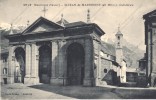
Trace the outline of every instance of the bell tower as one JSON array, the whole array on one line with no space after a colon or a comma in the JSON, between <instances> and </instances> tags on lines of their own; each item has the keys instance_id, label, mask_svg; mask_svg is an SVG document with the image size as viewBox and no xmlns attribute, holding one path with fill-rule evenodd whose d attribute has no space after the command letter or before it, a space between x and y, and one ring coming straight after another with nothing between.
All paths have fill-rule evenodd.
<instances>
[{"instance_id":1,"label":"bell tower","mask_svg":"<svg viewBox=\"0 0 156 100\"><path fill-rule=\"evenodd\" d=\"M121 64L121 63L123 59L123 53L122 49L123 43L122 44L123 40L123 35L120 30L120 27L118 27L118 32L115 34L116 38L116 62L120 64Z\"/></svg>"}]
</instances>

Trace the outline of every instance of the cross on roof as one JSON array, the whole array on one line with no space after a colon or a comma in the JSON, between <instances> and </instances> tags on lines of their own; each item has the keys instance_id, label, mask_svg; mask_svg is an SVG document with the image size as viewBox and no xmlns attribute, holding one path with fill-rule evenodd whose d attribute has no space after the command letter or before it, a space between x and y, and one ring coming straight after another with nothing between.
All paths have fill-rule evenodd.
<instances>
[{"instance_id":1,"label":"cross on roof","mask_svg":"<svg viewBox=\"0 0 156 100\"><path fill-rule=\"evenodd\" d=\"M45 5L43 10L42 10L44 14L44 18L45 16L45 14L48 9L46 9Z\"/></svg>"}]
</instances>

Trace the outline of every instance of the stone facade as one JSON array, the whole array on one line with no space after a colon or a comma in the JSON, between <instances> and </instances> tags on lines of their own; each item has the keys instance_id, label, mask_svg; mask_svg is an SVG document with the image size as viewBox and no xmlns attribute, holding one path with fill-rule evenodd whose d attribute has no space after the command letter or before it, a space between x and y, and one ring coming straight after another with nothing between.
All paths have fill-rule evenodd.
<instances>
[{"instance_id":1,"label":"stone facade","mask_svg":"<svg viewBox=\"0 0 156 100\"><path fill-rule=\"evenodd\" d=\"M7 84L7 78L8 64L8 52L3 52L2 54L1 52L0 62L1 66L0 64L1 72L1 76L0 83Z\"/></svg>"},{"instance_id":2,"label":"stone facade","mask_svg":"<svg viewBox=\"0 0 156 100\"><path fill-rule=\"evenodd\" d=\"M5 37L9 39L9 52L8 63L9 61L8 68L8 75L7 77L8 83L14 83L15 81L15 62L19 63L20 71L19 73L23 73L20 78L24 78L23 84L31 84L46 83L54 85L74 85L93 86L97 85L98 75L95 75L95 73L98 74L100 69L94 70L97 68L95 67L100 68L100 62L101 64L99 53L100 55L101 48L100 50L101 41L100 39L101 35L105 34L97 25L92 23L88 24L73 25L69 27L65 27L61 26L42 17L38 19L31 25L21 33L13 34L12 34ZM72 48L73 43L74 45L77 44L81 46L83 50L76 50L74 55L78 52L83 51L84 51L84 54L82 53L84 57L84 61L80 62L82 61L79 59L79 63L73 62L68 59L70 54L69 54L68 50L75 50L74 47ZM73 78L68 76L69 71L72 70L78 70L79 67L74 67L75 66L80 66L83 64L84 69L80 72L85 75L76 76L75 77L73 73ZM24 72L22 72L22 69L20 61L16 61L16 59L20 56L23 60L25 64L24 67ZM49 59L43 56L42 56L44 52L49 52L46 50L50 50L50 54L46 56L50 57ZM96 54L98 57L98 62L97 64L94 58ZM78 80L79 77L79 80L81 76L81 80L80 84L76 84ZM43 76L48 81L43 80ZM23 53L18 53L14 51L18 51ZM94 44L95 42L96 41L98 45ZM71 65L74 68L70 69ZM43 48L43 50L40 49Z\"/></svg>"},{"instance_id":3,"label":"stone facade","mask_svg":"<svg viewBox=\"0 0 156 100\"><path fill-rule=\"evenodd\" d=\"M101 41L100 38L95 38L95 36L93 40L94 50L94 76L96 80L96 86L100 85L104 85L108 84L110 85L114 85L114 79L115 75L114 74L114 69L116 69L116 66L113 65L113 63L115 60L115 48L111 45Z\"/></svg>"},{"instance_id":4,"label":"stone facade","mask_svg":"<svg viewBox=\"0 0 156 100\"><path fill-rule=\"evenodd\" d=\"M148 82L146 83L148 83L152 86L155 86L156 84L156 10L155 10L151 12L148 12L150 13L144 15L143 17L145 20L145 37L146 53L147 68L146 73Z\"/></svg>"}]
</instances>

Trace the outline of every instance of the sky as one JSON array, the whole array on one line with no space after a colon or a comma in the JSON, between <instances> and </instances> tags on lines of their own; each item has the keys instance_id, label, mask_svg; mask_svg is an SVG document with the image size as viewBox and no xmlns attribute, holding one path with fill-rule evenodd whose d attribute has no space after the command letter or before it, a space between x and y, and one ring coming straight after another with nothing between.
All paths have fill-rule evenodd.
<instances>
[{"instance_id":1,"label":"sky","mask_svg":"<svg viewBox=\"0 0 156 100\"><path fill-rule=\"evenodd\" d=\"M107 42L108 37L109 38L114 40L116 32L118 31L118 27L120 27L120 30L123 34L124 39L125 39L130 43L134 45L143 50L145 50L144 39L144 24L143 15L147 13L156 9L156 0L0 0L0 26L3 27L10 27L11 22L13 26L22 25L27 25L27 21L29 20L29 24L33 23L39 17L44 15L43 10L45 4L46 9L48 9L45 14L45 17L50 20L54 22L56 22L61 19L61 14L63 14L64 19L65 19L69 22L83 21L86 22L87 20L87 11L89 8L90 12L91 22L96 24L100 26L102 30L106 33L105 35L101 37L102 40ZM78 6L79 3L82 6ZM86 4L83 7L82 4Z\"/></svg>"}]
</instances>

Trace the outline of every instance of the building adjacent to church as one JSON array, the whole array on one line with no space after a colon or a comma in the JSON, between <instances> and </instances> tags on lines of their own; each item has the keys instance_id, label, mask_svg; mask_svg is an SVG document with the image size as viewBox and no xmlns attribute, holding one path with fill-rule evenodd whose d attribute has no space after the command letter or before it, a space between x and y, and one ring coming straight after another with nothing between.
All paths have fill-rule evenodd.
<instances>
[{"instance_id":1,"label":"building adjacent to church","mask_svg":"<svg viewBox=\"0 0 156 100\"><path fill-rule=\"evenodd\" d=\"M155 86L156 84L156 10L153 11L148 13L143 16L143 18L145 21L145 39L146 51L145 55L144 62L146 61L147 65L147 67L145 63L146 68L146 72L148 84L149 82L151 86Z\"/></svg>"}]
</instances>

